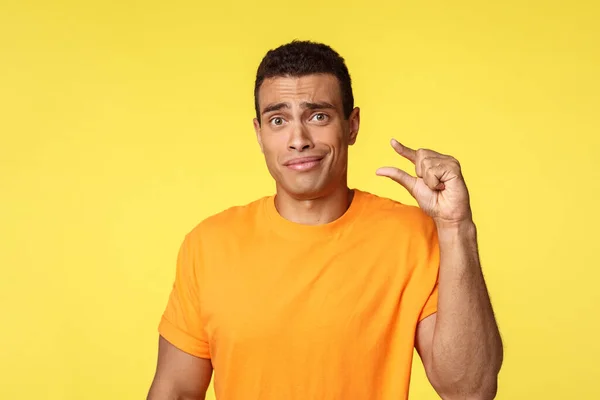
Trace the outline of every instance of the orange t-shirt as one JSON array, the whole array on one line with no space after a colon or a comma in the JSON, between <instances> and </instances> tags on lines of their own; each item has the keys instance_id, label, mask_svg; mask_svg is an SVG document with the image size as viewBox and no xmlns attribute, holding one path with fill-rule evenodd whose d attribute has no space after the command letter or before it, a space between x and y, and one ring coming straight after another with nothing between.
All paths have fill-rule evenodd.
<instances>
[{"instance_id":1,"label":"orange t-shirt","mask_svg":"<svg viewBox=\"0 0 600 400\"><path fill-rule=\"evenodd\" d=\"M273 399L326 400L398 400L407 398L417 322L437 311L437 288L439 264L439 250L435 225L420 209L355 189L354 199L345 214L333 222L315 226L297 224L281 217L275 208L273 195L245 205L231 208L204 220L185 237L178 256L175 282L165 311L159 326L159 333L172 344L184 351L202 358L210 358L214 369L214 386L217 400Z\"/></svg>"}]
</instances>

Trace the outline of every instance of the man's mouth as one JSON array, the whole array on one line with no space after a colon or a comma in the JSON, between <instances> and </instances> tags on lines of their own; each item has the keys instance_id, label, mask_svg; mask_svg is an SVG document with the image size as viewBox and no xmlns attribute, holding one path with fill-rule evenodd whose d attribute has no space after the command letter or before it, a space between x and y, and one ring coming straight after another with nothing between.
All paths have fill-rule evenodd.
<instances>
[{"instance_id":1,"label":"man's mouth","mask_svg":"<svg viewBox=\"0 0 600 400\"><path fill-rule=\"evenodd\" d=\"M309 157L301 157L297 158L287 161L284 165L291 169L298 171L306 171L314 168L319 165L323 158L322 156L313 156Z\"/></svg>"}]
</instances>

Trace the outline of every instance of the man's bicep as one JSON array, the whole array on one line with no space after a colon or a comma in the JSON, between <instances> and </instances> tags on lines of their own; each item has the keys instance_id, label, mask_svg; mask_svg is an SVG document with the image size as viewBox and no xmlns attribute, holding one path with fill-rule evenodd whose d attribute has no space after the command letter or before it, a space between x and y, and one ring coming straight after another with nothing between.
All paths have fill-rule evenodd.
<instances>
[{"instance_id":1,"label":"man's bicep","mask_svg":"<svg viewBox=\"0 0 600 400\"><path fill-rule=\"evenodd\" d=\"M187 399L191 400L204 399L211 380L213 369L212 364L210 359L197 357L187 353L179 349L159 335L158 358L156 371L148 396L148 400L156 400Z\"/></svg>"}]
</instances>

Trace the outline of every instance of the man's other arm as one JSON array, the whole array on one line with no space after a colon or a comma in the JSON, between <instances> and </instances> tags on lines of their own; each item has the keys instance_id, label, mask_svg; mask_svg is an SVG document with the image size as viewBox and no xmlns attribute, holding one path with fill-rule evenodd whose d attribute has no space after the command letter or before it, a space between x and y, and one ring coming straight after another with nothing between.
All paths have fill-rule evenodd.
<instances>
[{"instance_id":1,"label":"man's other arm","mask_svg":"<svg viewBox=\"0 0 600 400\"><path fill-rule=\"evenodd\" d=\"M183 352L160 336L158 350L158 358L156 372L146 400L204 400L211 380L213 369L211 360L197 357Z\"/></svg>"},{"instance_id":2,"label":"man's other arm","mask_svg":"<svg viewBox=\"0 0 600 400\"><path fill-rule=\"evenodd\" d=\"M391 143L396 152L413 163L417 177L395 167L384 167L377 170L378 175L389 177L403 186L416 200L422 210L434 220L439 240L439 276L437 313L425 318L418 324L415 345L422 359L429 380L444 400L490 400L496 397L498 376L503 360L503 346L481 268L477 245L476 227L473 221L469 195L459 162L451 156L426 149L413 150L401 144L395 138Z\"/></svg>"}]
</instances>

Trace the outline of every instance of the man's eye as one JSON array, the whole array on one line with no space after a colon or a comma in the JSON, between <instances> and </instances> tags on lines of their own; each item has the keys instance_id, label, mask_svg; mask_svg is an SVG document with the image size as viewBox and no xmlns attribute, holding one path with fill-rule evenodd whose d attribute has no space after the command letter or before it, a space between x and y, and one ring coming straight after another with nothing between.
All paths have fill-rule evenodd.
<instances>
[{"instance_id":1,"label":"man's eye","mask_svg":"<svg viewBox=\"0 0 600 400\"><path fill-rule=\"evenodd\" d=\"M323 113L318 113L314 115L313 118L314 119L317 121L321 122L326 121L327 117L327 115Z\"/></svg>"},{"instance_id":2,"label":"man's eye","mask_svg":"<svg viewBox=\"0 0 600 400\"><path fill-rule=\"evenodd\" d=\"M272 124L277 125L282 125L283 123L283 119L279 117L278 117L271 119Z\"/></svg>"}]
</instances>

